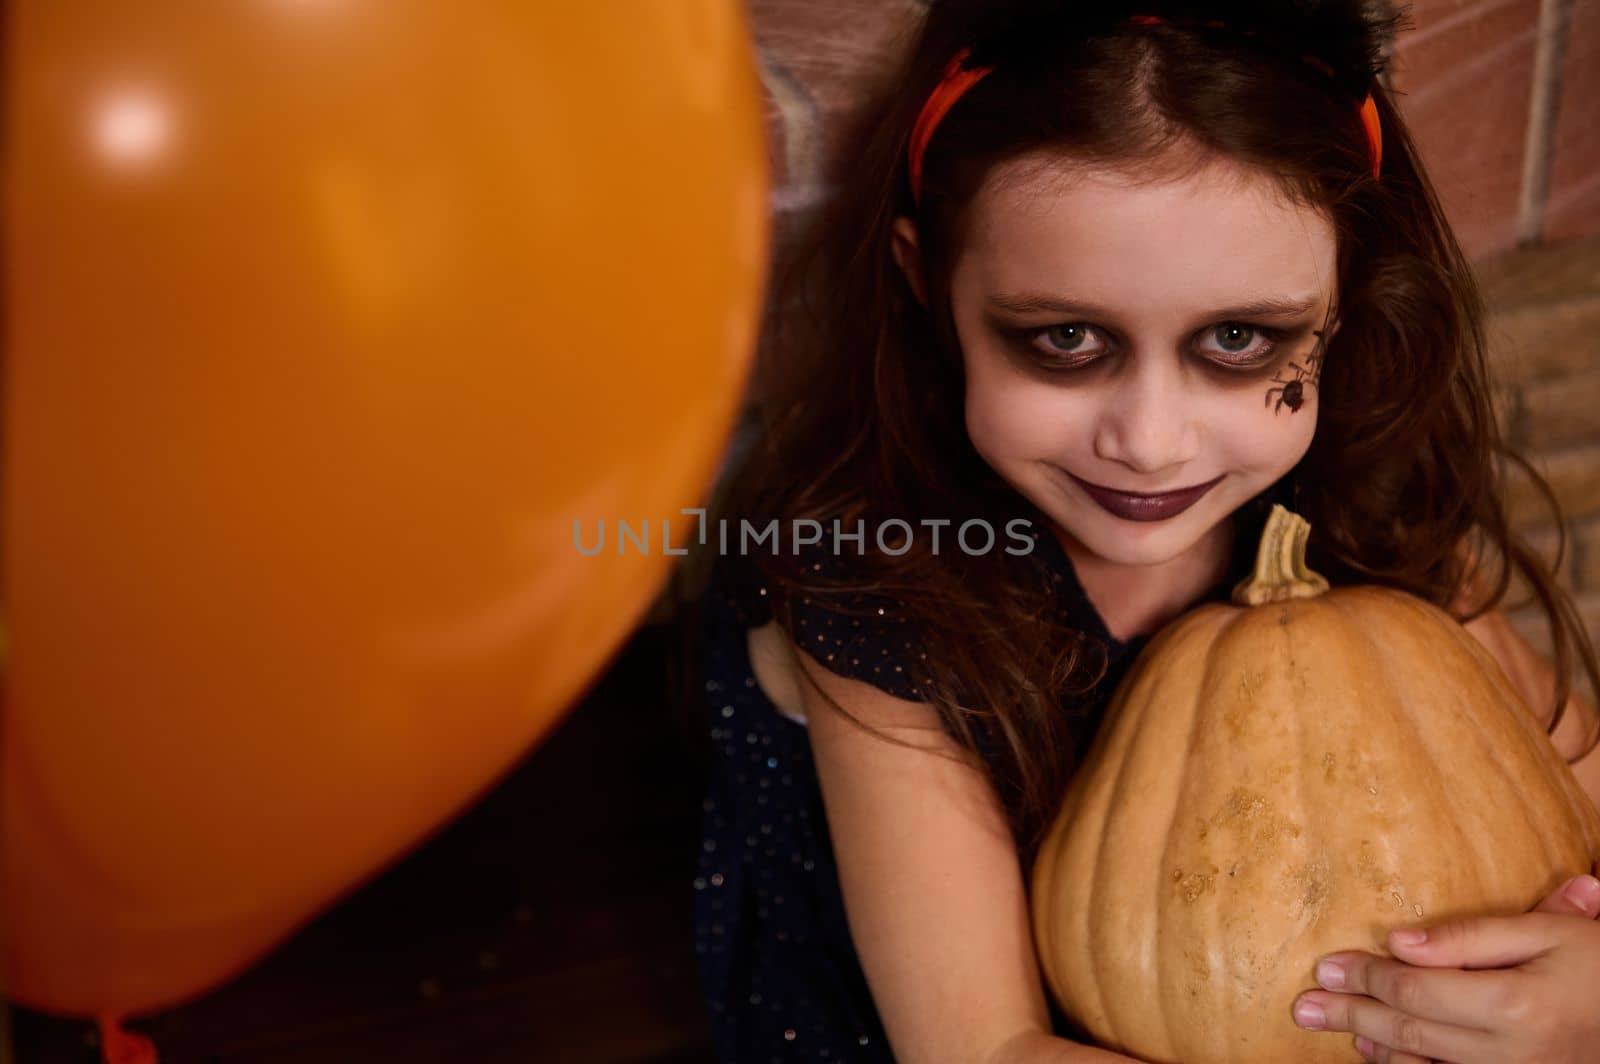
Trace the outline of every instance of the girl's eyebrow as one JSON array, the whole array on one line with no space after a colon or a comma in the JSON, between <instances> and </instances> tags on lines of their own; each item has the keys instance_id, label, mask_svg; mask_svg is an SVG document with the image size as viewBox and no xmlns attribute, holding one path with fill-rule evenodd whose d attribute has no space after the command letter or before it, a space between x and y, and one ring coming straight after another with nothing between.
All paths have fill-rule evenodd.
<instances>
[{"instance_id":1,"label":"girl's eyebrow","mask_svg":"<svg viewBox=\"0 0 1600 1064\"><path fill-rule=\"evenodd\" d=\"M1043 311L1111 319L1116 317L1114 312L1087 302L1045 295L1024 293L990 295L989 304L992 308L1019 313ZM1211 311L1207 318L1257 318L1261 317L1290 318L1305 314L1317 305L1319 301L1311 297L1267 296L1244 303Z\"/></svg>"}]
</instances>

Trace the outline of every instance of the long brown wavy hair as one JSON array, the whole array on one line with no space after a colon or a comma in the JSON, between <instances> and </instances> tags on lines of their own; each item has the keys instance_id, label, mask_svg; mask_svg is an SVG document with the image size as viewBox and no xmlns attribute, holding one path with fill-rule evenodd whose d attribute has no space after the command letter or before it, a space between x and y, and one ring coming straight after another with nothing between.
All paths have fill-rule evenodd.
<instances>
[{"instance_id":1,"label":"long brown wavy hair","mask_svg":"<svg viewBox=\"0 0 1600 1064\"><path fill-rule=\"evenodd\" d=\"M981 518L999 528L1028 508L976 453L964 429L962 364L947 289L969 202L996 165L1033 152L1158 178L1176 176L1171 161L1224 156L1272 176L1292 201L1326 213L1337 231L1339 328L1326 354L1315 439L1295 472L1299 510L1312 524L1311 563L1334 583L1387 584L1470 618L1498 605L1518 569L1550 620L1559 686L1554 727L1566 702L1574 657L1599 685L1595 653L1572 602L1509 523L1500 496L1507 463L1521 466L1556 510L1549 488L1501 439L1490 403L1481 296L1401 119L1377 76L1400 16L1350 0L1124 4L1106 0L935 0L913 43L845 132L828 205L771 290L777 313L755 385L755 441L717 508L729 519L866 523ZM790 554L754 554L775 594L775 616L793 636L789 600L864 591L892 596L921 637L919 679L951 735L989 772L1028 864L1096 725L1089 715L1062 713L1062 694L1092 690L1106 663L1094 639L1059 624L1056 594L1036 563L996 550L952 562L918 536L901 556L867 550L845 580L825 580ZM905 150L918 109L960 47L995 71L967 93L943 120L925 158L920 208L907 187ZM928 304L918 301L891 256L891 226L898 214L916 221ZM1372 89L1385 134L1381 180L1374 180L1356 104ZM1469 611L1459 604L1470 579L1488 592ZM1463 546L1487 561L1473 581ZM1134 13L1164 16L1160 25L1129 22Z\"/></svg>"}]
</instances>

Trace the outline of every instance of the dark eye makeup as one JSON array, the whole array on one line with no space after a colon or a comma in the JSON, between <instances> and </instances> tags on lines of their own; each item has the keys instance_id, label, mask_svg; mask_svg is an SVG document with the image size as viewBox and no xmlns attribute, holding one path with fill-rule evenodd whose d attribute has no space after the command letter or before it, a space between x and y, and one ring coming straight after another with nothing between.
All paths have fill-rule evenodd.
<instances>
[{"instance_id":1,"label":"dark eye makeup","mask_svg":"<svg viewBox=\"0 0 1600 1064\"><path fill-rule=\"evenodd\" d=\"M1073 321L1041 326L997 326L1009 345L1034 365L1052 373L1070 373L1088 369L1102 363L1120 350L1120 342L1106 330L1087 322ZM1191 350L1208 365L1224 372L1242 373L1262 369L1276 362L1283 349L1308 333L1307 327L1283 328L1242 321L1224 321L1201 330L1191 343ZM1099 344L1089 342L1093 336L1102 338ZM1239 345L1232 351L1222 343Z\"/></svg>"}]
</instances>

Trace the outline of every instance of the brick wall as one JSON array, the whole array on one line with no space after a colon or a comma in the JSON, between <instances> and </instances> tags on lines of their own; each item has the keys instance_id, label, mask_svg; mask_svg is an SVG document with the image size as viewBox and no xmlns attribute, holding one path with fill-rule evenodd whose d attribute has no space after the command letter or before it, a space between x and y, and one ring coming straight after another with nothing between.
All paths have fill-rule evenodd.
<instances>
[{"instance_id":1,"label":"brick wall","mask_svg":"<svg viewBox=\"0 0 1600 1064\"><path fill-rule=\"evenodd\" d=\"M1565 53L1562 59L1550 162L1550 177L1546 221L1542 234L1547 239L1571 238L1600 233L1600 0L1576 0L1571 7L1565 35Z\"/></svg>"},{"instance_id":2,"label":"brick wall","mask_svg":"<svg viewBox=\"0 0 1600 1064\"><path fill-rule=\"evenodd\" d=\"M1600 0L1415 0L1390 62L1389 80L1463 246L1479 267L1491 305L1490 338L1498 401L1509 437L1547 474L1564 508L1569 543L1557 571L1600 638L1600 186ZM779 253L830 193L824 182L837 148L830 134L872 80L909 42L925 10L925 0L749 0L767 100ZM1513 483L1509 497L1514 520L1553 561L1558 528L1525 485ZM1538 647L1548 648L1548 638L1536 611L1513 610L1513 621Z\"/></svg>"},{"instance_id":3,"label":"brick wall","mask_svg":"<svg viewBox=\"0 0 1600 1064\"><path fill-rule=\"evenodd\" d=\"M1503 423L1508 439L1543 473L1561 505L1568 543L1557 565L1556 550L1560 529L1526 480L1510 480L1507 502L1514 520L1550 562L1560 583L1573 592L1593 638L1600 639L1600 237L1537 244L1481 262L1479 273L1492 307L1488 331ZM1507 604L1512 620L1535 645L1547 650L1549 639L1539 612Z\"/></svg>"},{"instance_id":4,"label":"brick wall","mask_svg":"<svg viewBox=\"0 0 1600 1064\"><path fill-rule=\"evenodd\" d=\"M1390 67L1390 81L1464 246L1477 259L1510 249L1527 239L1554 240L1600 234L1600 0L1414 0L1409 9L1411 27L1400 33ZM749 0L768 103L776 189L773 202L782 222L807 213L827 191L819 182L831 158L833 118L852 106L865 86L911 38L925 9L925 0Z\"/></svg>"},{"instance_id":5,"label":"brick wall","mask_svg":"<svg viewBox=\"0 0 1600 1064\"><path fill-rule=\"evenodd\" d=\"M1541 4L1540 0L1418 0L1410 10L1415 28L1401 33L1391 67L1391 84L1467 253L1479 258L1515 246L1522 237L1548 238L1600 232L1600 185L1582 181L1595 164L1596 86L1590 72L1600 59L1595 0ZM1545 56L1539 55L1543 30Z\"/></svg>"}]
</instances>

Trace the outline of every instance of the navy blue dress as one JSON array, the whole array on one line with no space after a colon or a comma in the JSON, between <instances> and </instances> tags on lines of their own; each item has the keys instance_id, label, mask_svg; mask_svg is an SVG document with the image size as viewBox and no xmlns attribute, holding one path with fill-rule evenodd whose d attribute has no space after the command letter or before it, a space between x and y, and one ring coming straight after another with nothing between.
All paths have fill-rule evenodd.
<instances>
[{"instance_id":1,"label":"navy blue dress","mask_svg":"<svg viewBox=\"0 0 1600 1064\"><path fill-rule=\"evenodd\" d=\"M693 887L697 963L718 1059L726 1064L832 1061L877 1062L893 1058L851 940L806 724L783 714L758 687L747 651L747 632L773 616L761 575L749 559L720 555L715 561L704 607L704 681L711 757L702 809L702 837ZM906 699L923 701L904 669L907 656L918 653L915 638L886 602L882 614L866 620L829 611L802 598L793 607L797 640L828 668ZM1067 623L1100 639L1107 646L1108 672L1090 696L1098 713L1148 638L1117 642L1092 606L1056 538L1036 522L1032 555L1057 585ZM1258 526L1243 522L1229 573L1205 599L1222 600L1250 567Z\"/></svg>"}]
</instances>

